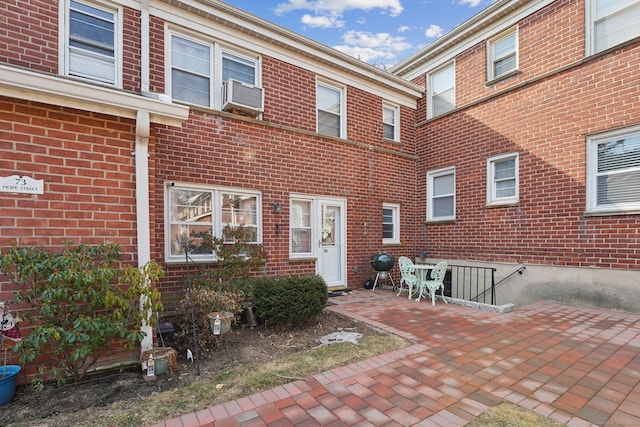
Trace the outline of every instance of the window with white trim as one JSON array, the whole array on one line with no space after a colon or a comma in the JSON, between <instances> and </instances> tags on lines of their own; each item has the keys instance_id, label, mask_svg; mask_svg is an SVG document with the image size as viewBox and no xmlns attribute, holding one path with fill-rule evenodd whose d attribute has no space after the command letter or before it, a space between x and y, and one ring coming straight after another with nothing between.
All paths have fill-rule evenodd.
<instances>
[{"instance_id":1,"label":"window with white trim","mask_svg":"<svg viewBox=\"0 0 640 427\"><path fill-rule=\"evenodd\" d=\"M489 158L487 162L487 205L500 205L517 203L519 199L519 158L518 153L509 153Z\"/></svg>"},{"instance_id":2,"label":"window with white trim","mask_svg":"<svg viewBox=\"0 0 640 427\"><path fill-rule=\"evenodd\" d=\"M382 120L383 124L383 138L395 141L399 141L399 125L398 127L399 119L399 107L388 104L383 104L383 116Z\"/></svg>"},{"instance_id":3,"label":"window with white trim","mask_svg":"<svg viewBox=\"0 0 640 427\"><path fill-rule=\"evenodd\" d=\"M344 103L345 91L344 87L338 87L322 82L317 82L317 92L316 96L317 102L317 132L325 135L342 138L346 138L344 122L345 123Z\"/></svg>"},{"instance_id":4,"label":"window with white trim","mask_svg":"<svg viewBox=\"0 0 640 427\"><path fill-rule=\"evenodd\" d=\"M427 221L450 220L455 220L455 167L441 169L427 172Z\"/></svg>"},{"instance_id":5,"label":"window with white trim","mask_svg":"<svg viewBox=\"0 0 640 427\"><path fill-rule=\"evenodd\" d=\"M312 243L313 239L312 218L312 200L302 199L291 199L290 219L291 253L292 257L299 256L311 256L313 252Z\"/></svg>"},{"instance_id":6,"label":"window with white trim","mask_svg":"<svg viewBox=\"0 0 640 427\"><path fill-rule=\"evenodd\" d=\"M597 53L624 42L640 36L640 0L587 0L587 33L588 37L587 50L587 54L592 54Z\"/></svg>"},{"instance_id":7,"label":"window with white trim","mask_svg":"<svg viewBox=\"0 0 640 427\"><path fill-rule=\"evenodd\" d=\"M382 212L382 244L400 244L400 204L383 203Z\"/></svg>"},{"instance_id":8,"label":"window with white trim","mask_svg":"<svg viewBox=\"0 0 640 427\"><path fill-rule=\"evenodd\" d=\"M221 237L226 226L234 228L243 227L249 237L251 243L261 243L261 196L259 192L247 191L234 189L201 187L178 184L174 184L167 187L167 208L166 255L167 261L185 261L185 243L191 257L195 260L214 261L216 255L202 245L206 235Z\"/></svg>"},{"instance_id":9,"label":"window with white trim","mask_svg":"<svg viewBox=\"0 0 640 427\"><path fill-rule=\"evenodd\" d=\"M488 41L488 80L497 79L513 71L517 70L517 33L516 28L512 28Z\"/></svg>"},{"instance_id":10,"label":"window with white trim","mask_svg":"<svg viewBox=\"0 0 640 427\"><path fill-rule=\"evenodd\" d=\"M453 62L434 72L429 75L429 105L427 113L429 118L438 116L454 109L455 107L455 62Z\"/></svg>"},{"instance_id":11,"label":"window with white trim","mask_svg":"<svg viewBox=\"0 0 640 427\"><path fill-rule=\"evenodd\" d=\"M121 79L122 13L122 8L101 2L88 2L73 0L65 0L65 12L60 34L64 39L61 43L61 65L64 75L76 77L119 87L121 83Z\"/></svg>"},{"instance_id":12,"label":"window with white trim","mask_svg":"<svg viewBox=\"0 0 640 427\"><path fill-rule=\"evenodd\" d=\"M621 213L640 210L640 126L594 136L587 138L587 212L617 212Z\"/></svg>"},{"instance_id":13,"label":"window with white trim","mask_svg":"<svg viewBox=\"0 0 640 427\"><path fill-rule=\"evenodd\" d=\"M237 80L252 85L256 85L256 60L226 51L222 51L222 78L224 83L229 79Z\"/></svg>"},{"instance_id":14,"label":"window with white trim","mask_svg":"<svg viewBox=\"0 0 640 427\"><path fill-rule=\"evenodd\" d=\"M253 86L260 86L260 64L259 57L241 53L227 49L217 43L178 33L170 33L170 83L172 99L191 104L217 109L221 109L222 85L229 79L234 79Z\"/></svg>"},{"instance_id":15,"label":"window with white trim","mask_svg":"<svg viewBox=\"0 0 640 427\"><path fill-rule=\"evenodd\" d=\"M212 61L212 46L174 34L171 38L171 94L173 99L196 105L212 106Z\"/></svg>"}]
</instances>

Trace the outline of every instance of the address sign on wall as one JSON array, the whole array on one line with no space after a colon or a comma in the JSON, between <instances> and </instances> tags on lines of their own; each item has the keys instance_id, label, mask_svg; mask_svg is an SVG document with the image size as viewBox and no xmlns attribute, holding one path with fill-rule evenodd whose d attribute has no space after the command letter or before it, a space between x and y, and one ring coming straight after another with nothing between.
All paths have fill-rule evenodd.
<instances>
[{"instance_id":1,"label":"address sign on wall","mask_svg":"<svg viewBox=\"0 0 640 427\"><path fill-rule=\"evenodd\" d=\"M38 180L25 176L21 177L16 175L5 177L0 177L0 192L9 193L38 194L44 194L44 180Z\"/></svg>"}]
</instances>

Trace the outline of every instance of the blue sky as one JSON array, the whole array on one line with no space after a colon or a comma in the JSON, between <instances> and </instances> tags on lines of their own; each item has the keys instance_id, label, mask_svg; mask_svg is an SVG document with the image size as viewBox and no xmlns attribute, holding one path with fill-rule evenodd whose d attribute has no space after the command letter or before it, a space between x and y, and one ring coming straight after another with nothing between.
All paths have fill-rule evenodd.
<instances>
[{"instance_id":1,"label":"blue sky","mask_svg":"<svg viewBox=\"0 0 640 427\"><path fill-rule=\"evenodd\" d=\"M227 3L350 55L378 66L389 66L409 56L467 20L491 4L491 0L223 0Z\"/></svg>"}]
</instances>

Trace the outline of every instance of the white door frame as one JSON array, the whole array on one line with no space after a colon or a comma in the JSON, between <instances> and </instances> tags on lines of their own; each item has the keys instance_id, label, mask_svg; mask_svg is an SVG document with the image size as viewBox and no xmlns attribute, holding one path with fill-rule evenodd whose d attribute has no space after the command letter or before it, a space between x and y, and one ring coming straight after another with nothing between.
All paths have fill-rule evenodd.
<instances>
[{"instance_id":1,"label":"white door frame","mask_svg":"<svg viewBox=\"0 0 640 427\"><path fill-rule=\"evenodd\" d=\"M325 279L328 287L346 286L346 201L343 199L319 198L317 201L314 228L317 232L315 233L317 242L316 265L316 273ZM332 224L323 224L323 216L326 207L336 215L331 216L335 222Z\"/></svg>"}]
</instances>

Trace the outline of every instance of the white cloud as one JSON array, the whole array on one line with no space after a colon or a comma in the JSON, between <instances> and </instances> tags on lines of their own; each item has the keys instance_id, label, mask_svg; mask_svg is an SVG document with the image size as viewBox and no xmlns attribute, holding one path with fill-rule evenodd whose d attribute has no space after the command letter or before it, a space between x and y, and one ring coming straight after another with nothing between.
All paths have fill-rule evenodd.
<instances>
[{"instance_id":1,"label":"white cloud","mask_svg":"<svg viewBox=\"0 0 640 427\"><path fill-rule=\"evenodd\" d=\"M443 35L443 30L440 26L436 25L431 25L425 32L425 36L429 38L437 38Z\"/></svg>"},{"instance_id":2,"label":"white cloud","mask_svg":"<svg viewBox=\"0 0 640 427\"><path fill-rule=\"evenodd\" d=\"M332 46L338 50L367 62L379 59L387 61L392 61L397 58L397 54L411 48L411 44L406 41L404 37L393 36L387 33L372 33L352 30L345 33L343 36L344 45Z\"/></svg>"},{"instance_id":3,"label":"white cloud","mask_svg":"<svg viewBox=\"0 0 640 427\"><path fill-rule=\"evenodd\" d=\"M394 37L387 33L372 33L352 30L347 32L342 36L345 43L358 46L371 47L377 48L380 47L390 48L398 51L405 50L412 46L406 41L404 37Z\"/></svg>"},{"instance_id":4,"label":"white cloud","mask_svg":"<svg viewBox=\"0 0 640 427\"><path fill-rule=\"evenodd\" d=\"M344 26L344 22L335 16L313 16L306 14L301 18L301 22L306 25L313 27L322 28L341 28Z\"/></svg>"},{"instance_id":5,"label":"white cloud","mask_svg":"<svg viewBox=\"0 0 640 427\"><path fill-rule=\"evenodd\" d=\"M392 16L399 16L403 10L400 0L315 0L311 1L301 0L288 0L287 2L277 4L274 11L278 15L297 10L310 10L317 14L330 14L341 15L348 10L359 10L368 11L374 9L381 9Z\"/></svg>"},{"instance_id":6,"label":"white cloud","mask_svg":"<svg viewBox=\"0 0 640 427\"><path fill-rule=\"evenodd\" d=\"M397 29L398 34L399 33L403 33L409 30L410 28L409 26L403 25Z\"/></svg>"},{"instance_id":7,"label":"white cloud","mask_svg":"<svg viewBox=\"0 0 640 427\"><path fill-rule=\"evenodd\" d=\"M460 0L459 3L463 5L467 5L471 7L476 7L482 3L482 0Z\"/></svg>"},{"instance_id":8,"label":"white cloud","mask_svg":"<svg viewBox=\"0 0 640 427\"><path fill-rule=\"evenodd\" d=\"M378 59L394 60L396 56L389 54L391 53L370 48L353 46L337 45L339 46L333 46L335 49L353 57L357 58L365 62L369 63Z\"/></svg>"}]
</instances>

